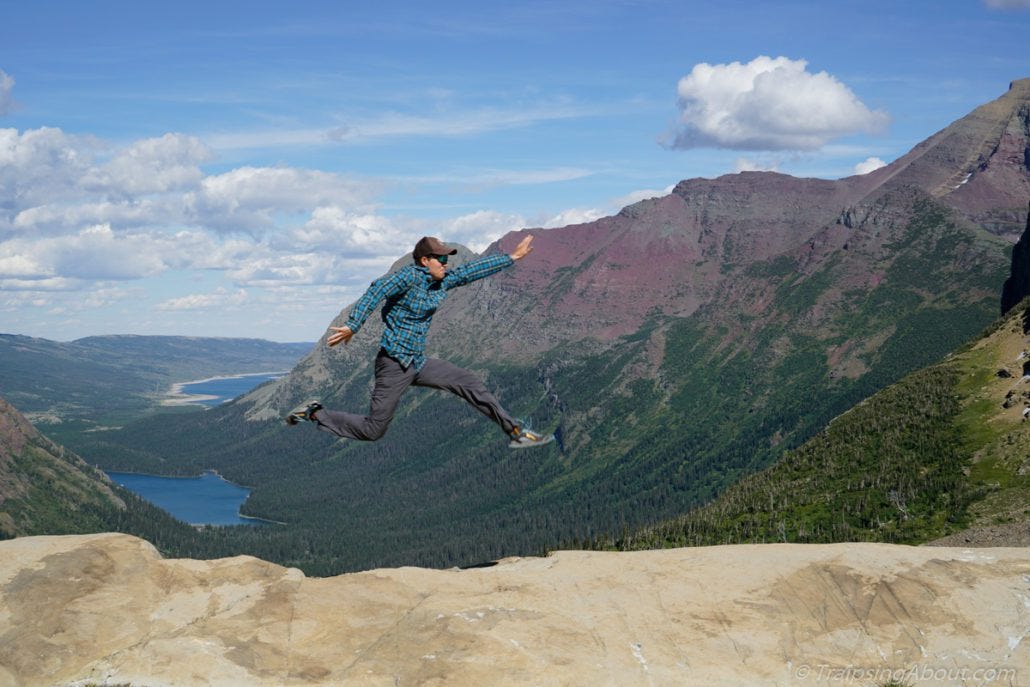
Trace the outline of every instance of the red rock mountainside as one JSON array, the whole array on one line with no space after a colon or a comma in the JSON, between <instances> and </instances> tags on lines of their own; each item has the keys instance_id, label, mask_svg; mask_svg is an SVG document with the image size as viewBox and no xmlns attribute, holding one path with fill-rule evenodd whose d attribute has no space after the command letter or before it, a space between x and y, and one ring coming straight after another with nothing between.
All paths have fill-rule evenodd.
<instances>
[{"instance_id":1,"label":"red rock mountainside","mask_svg":"<svg viewBox=\"0 0 1030 687\"><path fill-rule=\"evenodd\" d=\"M918 188L970 221L1014 244L1027 220L1027 203L1030 198L1030 78L1012 82L1009 91L924 141L900 159L869 174L837 180L801 179L771 172L746 172L713 179L691 179L678 184L671 195L630 206L614 217L556 230L535 230L534 257L508 276L513 301L538 293L548 322L555 330L546 343L553 344L581 335L605 338L635 332L648 312L657 309L668 315L688 316L704 304L726 302L726 273L734 267L785 256L806 260L806 245L835 240L834 250L856 240L848 231L868 220L882 220L889 205ZM511 250L522 234L507 236L489 250ZM466 297L479 302L481 293Z\"/></svg>"}]
</instances>

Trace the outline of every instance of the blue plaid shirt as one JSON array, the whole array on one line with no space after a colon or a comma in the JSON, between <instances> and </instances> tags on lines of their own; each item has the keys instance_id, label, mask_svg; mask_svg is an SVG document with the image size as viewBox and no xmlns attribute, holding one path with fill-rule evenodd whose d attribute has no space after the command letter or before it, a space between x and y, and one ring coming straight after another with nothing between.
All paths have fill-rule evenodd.
<instances>
[{"instance_id":1,"label":"blue plaid shirt","mask_svg":"<svg viewBox=\"0 0 1030 687\"><path fill-rule=\"evenodd\" d=\"M491 275L513 264L513 260L508 254L496 254L471 261L448 271L441 281L434 280L425 267L410 265L376 280L354 305L346 324L355 334L375 309L385 300L381 315L386 327L381 340L381 348L405 368L413 364L417 372L426 362L425 350L426 340L432 317L446 298L449 290Z\"/></svg>"}]
</instances>

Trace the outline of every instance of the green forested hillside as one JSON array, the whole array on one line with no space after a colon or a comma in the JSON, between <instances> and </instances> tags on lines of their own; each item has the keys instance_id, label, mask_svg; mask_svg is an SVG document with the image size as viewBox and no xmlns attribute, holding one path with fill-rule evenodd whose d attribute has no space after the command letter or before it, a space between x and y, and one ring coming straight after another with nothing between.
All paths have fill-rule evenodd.
<instances>
[{"instance_id":1,"label":"green forested hillside","mask_svg":"<svg viewBox=\"0 0 1030 687\"><path fill-rule=\"evenodd\" d=\"M806 542L879 541L914 544L935 539L971 525L1030 522L1030 422L1023 413L1030 405L1030 317L1030 298L1017 307L979 339L941 363L913 373L834 420L825 430L766 470L740 481L711 503L684 516L633 532L597 538L590 545L622 549L760 542Z\"/></svg>"}]
</instances>

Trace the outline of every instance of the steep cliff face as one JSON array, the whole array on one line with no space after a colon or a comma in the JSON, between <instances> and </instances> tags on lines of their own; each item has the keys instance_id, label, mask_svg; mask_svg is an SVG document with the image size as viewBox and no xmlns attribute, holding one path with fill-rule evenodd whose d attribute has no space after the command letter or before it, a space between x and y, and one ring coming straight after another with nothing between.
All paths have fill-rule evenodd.
<instances>
[{"instance_id":1,"label":"steep cliff face","mask_svg":"<svg viewBox=\"0 0 1030 687\"><path fill-rule=\"evenodd\" d=\"M48 687L73 684L286 687L333 685L621 685L671 685L750 686L857 684L1019 684L1028 665L1026 577L1030 572L1030 549L915 548L873 544L732 546L633 553L559 552L545 558L508 559L493 567L467 570L383 569L320 580L246 556L214 561L162 560L146 542L121 535L26 538L0 544L0 687Z\"/></svg>"},{"instance_id":2,"label":"steep cliff face","mask_svg":"<svg viewBox=\"0 0 1030 687\"><path fill-rule=\"evenodd\" d=\"M1006 313L1024 298L1030 295L1030 214L1028 214L1026 229L1014 247L1011 262L1010 275L1004 284L1001 301L1001 308L1002 314Z\"/></svg>"},{"instance_id":3,"label":"steep cliff face","mask_svg":"<svg viewBox=\"0 0 1030 687\"><path fill-rule=\"evenodd\" d=\"M0 537L53 532L73 532L96 531L106 524L101 514L124 506L122 500L114 494L105 475L82 461L79 457L41 435L20 413L4 400L0 398Z\"/></svg>"}]
</instances>

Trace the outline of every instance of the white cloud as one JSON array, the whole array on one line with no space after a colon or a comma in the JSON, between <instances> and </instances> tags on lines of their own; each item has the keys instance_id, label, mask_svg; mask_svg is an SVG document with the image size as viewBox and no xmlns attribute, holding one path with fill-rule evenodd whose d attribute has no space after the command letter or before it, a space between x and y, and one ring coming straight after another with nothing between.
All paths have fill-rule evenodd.
<instances>
[{"instance_id":1,"label":"white cloud","mask_svg":"<svg viewBox=\"0 0 1030 687\"><path fill-rule=\"evenodd\" d=\"M780 165L780 160L772 160L760 161L749 158L742 157L736 159L734 164L736 172L755 171L779 171Z\"/></svg>"},{"instance_id":2,"label":"white cloud","mask_svg":"<svg viewBox=\"0 0 1030 687\"><path fill-rule=\"evenodd\" d=\"M339 282L345 279L347 274L354 272L354 265L344 256L322 253L280 253L268 252L263 255L257 255L229 269L227 273L236 284L252 287L271 287L287 285L313 285ZM366 282L382 273L384 265L380 264L372 274L367 276Z\"/></svg>"},{"instance_id":3,"label":"white cloud","mask_svg":"<svg viewBox=\"0 0 1030 687\"><path fill-rule=\"evenodd\" d=\"M169 299L157 304L156 309L164 311L205 310L240 306L248 300L248 294L243 288L235 291L229 291L223 288L219 288L213 293L191 295Z\"/></svg>"},{"instance_id":4,"label":"white cloud","mask_svg":"<svg viewBox=\"0 0 1030 687\"><path fill-rule=\"evenodd\" d=\"M397 183L414 184L450 184L477 189L500 186L547 184L582 179L593 175L597 172L588 169L564 166L547 169L514 170L492 169L476 169L460 173L445 173L415 176L399 175L393 178Z\"/></svg>"},{"instance_id":5,"label":"white cloud","mask_svg":"<svg viewBox=\"0 0 1030 687\"><path fill-rule=\"evenodd\" d=\"M42 128L21 133L13 129L0 129L0 234L72 234L87 225L106 223L117 229L152 227L191 226L227 232L258 233L274 229L286 217L295 216L298 222L314 208L335 205L367 211L380 189L378 183L352 181L334 173L285 167L240 167L218 175L205 175L200 165L211 158L211 151L196 138L175 133L139 141L114 152L97 139L68 135L58 129ZM97 161L104 153L111 153L108 161Z\"/></svg>"},{"instance_id":6,"label":"white cloud","mask_svg":"<svg viewBox=\"0 0 1030 687\"><path fill-rule=\"evenodd\" d=\"M883 111L872 111L859 100L850 89L826 72L808 73L806 60L761 56L746 64L736 63L714 65L699 63L678 84L680 115L678 125L669 142L673 148L711 147L750 150L816 150L834 138L860 132L874 133L884 130L889 118Z\"/></svg>"},{"instance_id":7,"label":"white cloud","mask_svg":"<svg viewBox=\"0 0 1030 687\"><path fill-rule=\"evenodd\" d=\"M15 80L0 68L0 116L8 114L13 105L13 98L12 94Z\"/></svg>"},{"instance_id":8,"label":"white cloud","mask_svg":"<svg viewBox=\"0 0 1030 687\"><path fill-rule=\"evenodd\" d=\"M211 159L211 150L195 137L172 133L116 147L94 138L70 135L56 128L21 131L0 128L0 278L39 281L60 278L82 281L138 279L172 269L221 270L242 285L351 283L373 277L424 234L433 234L480 251L507 232L528 225L519 214L483 211L443 220L392 219L379 214L375 204L383 189L382 182L353 180L339 174L299 168L245 166L207 175L201 166ZM574 167L524 172L484 171L477 180L487 184L525 184L579 178L590 173ZM604 215L604 211L577 209L552 218L550 226L588 221Z\"/></svg>"},{"instance_id":9,"label":"white cloud","mask_svg":"<svg viewBox=\"0 0 1030 687\"><path fill-rule=\"evenodd\" d=\"M101 287L90 290L80 301L81 306L88 308L102 308L125 300L129 298L140 296L139 290L121 287Z\"/></svg>"},{"instance_id":10,"label":"white cloud","mask_svg":"<svg viewBox=\"0 0 1030 687\"><path fill-rule=\"evenodd\" d=\"M605 200L599 207L589 208L582 207L565 209L540 221L539 226L546 228L556 228L592 222L605 217L615 215L623 209L628 206L644 200L659 198L669 195L675 189L675 184L671 184L661 189L639 189L623 195Z\"/></svg>"},{"instance_id":11,"label":"white cloud","mask_svg":"<svg viewBox=\"0 0 1030 687\"><path fill-rule=\"evenodd\" d=\"M51 240L49 254L54 272L61 276L88 280L113 279L137 279L161 273L167 268L159 253L136 244L141 241L147 244L152 243L151 237L144 235L116 236L109 225L98 225L82 230L77 236L60 238Z\"/></svg>"},{"instance_id":12,"label":"white cloud","mask_svg":"<svg viewBox=\"0 0 1030 687\"><path fill-rule=\"evenodd\" d=\"M854 166L854 171L856 175L863 175L885 166L888 163L877 157L870 157Z\"/></svg>"},{"instance_id":13,"label":"white cloud","mask_svg":"<svg viewBox=\"0 0 1030 687\"><path fill-rule=\"evenodd\" d=\"M14 278L8 279L0 277L0 291L52 292L57 291L75 291L83 288L85 284L78 280L55 277L43 279L22 279Z\"/></svg>"},{"instance_id":14,"label":"white cloud","mask_svg":"<svg viewBox=\"0 0 1030 687\"><path fill-rule=\"evenodd\" d=\"M671 184L660 190L650 189L641 189L619 197L614 199L611 204L616 211L622 208L640 201L648 199L661 197L671 194L675 187L675 184Z\"/></svg>"},{"instance_id":15,"label":"white cloud","mask_svg":"<svg viewBox=\"0 0 1030 687\"><path fill-rule=\"evenodd\" d=\"M397 256L399 246L412 245L417 238L399 229L387 218L369 213L354 213L338 205L314 208L310 218L303 226L291 231L286 235L287 241L297 249L308 251L318 249L324 252L344 254L353 257L380 257Z\"/></svg>"},{"instance_id":16,"label":"white cloud","mask_svg":"<svg viewBox=\"0 0 1030 687\"><path fill-rule=\"evenodd\" d=\"M84 225L105 224L120 227L138 227L182 222L182 204L171 201L144 200L138 202L126 201L112 202L108 201L71 203L58 203L35 206L24 210L14 216L9 226L24 235L60 235L78 231Z\"/></svg>"},{"instance_id":17,"label":"white cloud","mask_svg":"<svg viewBox=\"0 0 1030 687\"><path fill-rule=\"evenodd\" d=\"M16 129L0 129L0 216L0 232L6 215L21 209L83 197L80 181L92 174L92 157L99 147L94 139L69 135L56 128L45 127L20 134Z\"/></svg>"},{"instance_id":18,"label":"white cloud","mask_svg":"<svg viewBox=\"0 0 1030 687\"><path fill-rule=\"evenodd\" d=\"M187 194L183 199L193 224L223 231L256 232L273 229L286 214L300 215L322 206L339 206L358 209L370 209L375 185L349 181L334 173L285 167L241 167L219 175L204 178L198 191Z\"/></svg>"},{"instance_id":19,"label":"white cloud","mask_svg":"<svg viewBox=\"0 0 1030 687\"><path fill-rule=\"evenodd\" d=\"M481 251L508 232L526 227L525 219L520 214L511 214L492 211L479 211L441 222L438 236L446 242L462 244L477 252ZM424 234L420 233L409 243L413 247L415 241ZM433 235L438 235L433 232L427 232Z\"/></svg>"},{"instance_id":20,"label":"white cloud","mask_svg":"<svg viewBox=\"0 0 1030 687\"><path fill-rule=\"evenodd\" d=\"M350 119L330 128L282 129L225 134L213 134L204 138L207 144L218 150L259 149L296 146L314 146L330 144L361 144L388 139L415 137L467 137L498 131L528 127L541 122L570 119L597 114L587 108L560 102L513 109L484 108L466 111L448 111L425 115L390 112L382 113L371 119Z\"/></svg>"},{"instance_id":21,"label":"white cloud","mask_svg":"<svg viewBox=\"0 0 1030 687\"><path fill-rule=\"evenodd\" d=\"M85 189L129 197L134 197L142 194L159 193L196 188L204 177L199 165L212 157L212 152L195 137L169 133L159 138L145 139L134 143L119 153L109 162L96 170L94 176L84 182Z\"/></svg>"},{"instance_id":22,"label":"white cloud","mask_svg":"<svg viewBox=\"0 0 1030 687\"><path fill-rule=\"evenodd\" d=\"M396 218L379 213L377 204L385 189L384 182L355 179L336 173L290 167L241 166L211 174L203 166L212 160L212 150L196 137L172 133L118 145L90 136L76 136L52 127L33 130L0 129L0 310L6 313L0 329L41 328L45 311L60 320L62 332L88 321L117 329L130 320L134 331L185 331L194 325L193 313L250 313L296 320L296 306L316 294L327 319L427 233L480 251L509 231L527 226L522 215L485 210L445 219ZM539 183L585 176L583 169L560 168L526 172L484 171L477 180L491 184ZM566 223L594 218L603 213L591 211L588 217L569 218Z\"/></svg>"},{"instance_id":23,"label":"white cloud","mask_svg":"<svg viewBox=\"0 0 1030 687\"><path fill-rule=\"evenodd\" d=\"M559 167L550 169L536 170L511 170L478 172L476 182L491 185L528 185L543 184L582 179L593 174L590 170L572 167Z\"/></svg>"},{"instance_id":24,"label":"white cloud","mask_svg":"<svg viewBox=\"0 0 1030 687\"><path fill-rule=\"evenodd\" d=\"M577 224L591 222L604 216L609 213L593 208L569 208L555 215L543 223L543 228L557 228Z\"/></svg>"},{"instance_id":25,"label":"white cloud","mask_svg":"<svg viewBox=\"0 0 1030 687\"><path fill-rule=\"evenodd\" d=\"M251 237L231 237L215 236L199 230L179 232L176 236L175 242L186 262L181 266L204 270L225 271L230 270L251 260L258 259L272 251L267 245L255 242Z\"/></svg>"},{"instance_id":26,"label":"white cloud","mask_svg":"<svg viewBox=\"0 0 1030 687\"><path fill-rule=\"evenodd\" d=\"M31 278L39 276L43 271L41 265L29 256L24 254L17 254L10 250L0 246L3 252L0 252L0 279L7 278Z\"/></svg>"},{"instance_id":27,"label":"white cloud","mask_svg":"<svg viewBox=\"0 0 1030 687\"><path fill-rule=\"evenodd\" d=\"M77 280L110 280L137 279L157 274L167 269L167 264L160 256L162 250L161 242L145 234L117 236L109 225L96 225L83 229L75 235L32 239L21 238L0 243L0 278L12 278L34 280L57 278Z\"/></svg>"}]
</instances>

